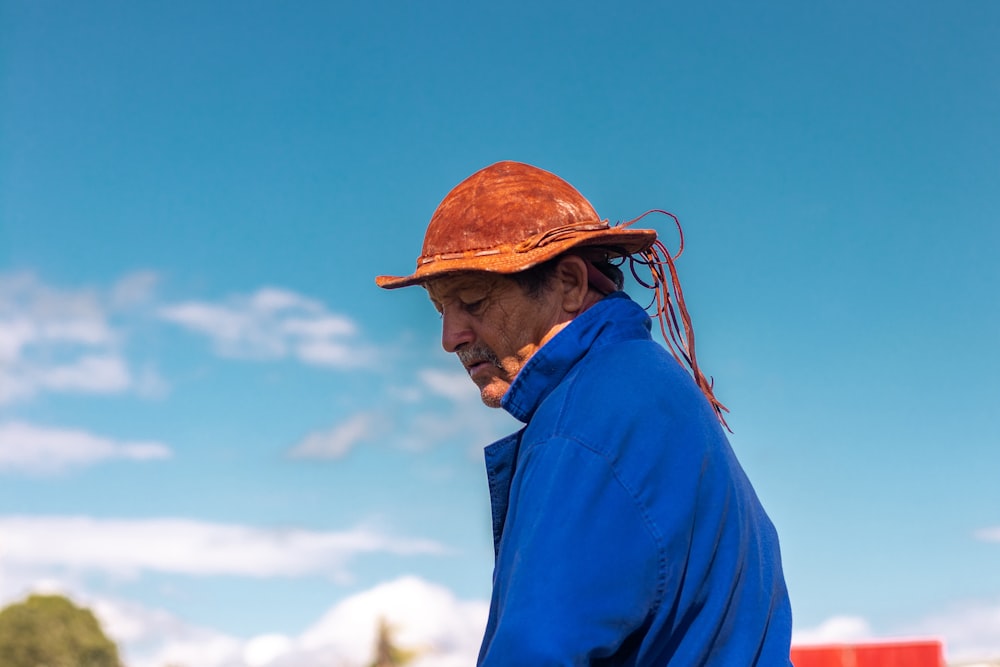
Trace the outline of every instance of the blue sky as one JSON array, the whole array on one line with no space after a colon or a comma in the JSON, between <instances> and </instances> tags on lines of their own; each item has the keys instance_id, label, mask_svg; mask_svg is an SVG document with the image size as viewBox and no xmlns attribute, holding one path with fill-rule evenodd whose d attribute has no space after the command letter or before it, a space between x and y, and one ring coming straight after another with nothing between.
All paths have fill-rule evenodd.
<instances>
[{"instance_id":1,"label":"blue sky","mask_svg":"<svg viewBox=\"0 0 1000 667\"><path fill-rule=\"evenodd\" d=\"M403 640L427 648L422 665L466 665L477 647L493 565L481 447L514 427L514 420L480 406L473 385L439 347L438 320L421 289L380 292L373 277L412 270L426 222L446 191L472 172L501 158L530 162L566 177L612 222L664 207L680 216L688 244L679 268L698 335L700 361L731 411L732 442L780 532L799 641L938 635L954 659L1000 654L1000 450L995 422L1000 406L999 216L1000 5L990 0L949 3L646 3L617 8L608 3L89 3L0 1L0 603L36 590L61 590L96 608L133 667L352 664L363 661L378 614L389 613Z\"/></svg>"}]
</instances>

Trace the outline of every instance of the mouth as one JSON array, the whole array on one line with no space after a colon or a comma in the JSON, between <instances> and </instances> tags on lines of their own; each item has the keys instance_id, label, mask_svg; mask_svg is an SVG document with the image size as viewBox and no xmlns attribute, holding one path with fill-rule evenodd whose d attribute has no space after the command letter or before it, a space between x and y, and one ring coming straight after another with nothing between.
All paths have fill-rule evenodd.
<instances>
[{"instance_id":1,"label":"mouth","mask_svg":"<svg viewBox=\"0 0 1000 667\"><path fill-rule=\"evenodd\" d=\"M477 376L500 368L500 363L494 352L484 345L478 345L465 347L457 351L457 356L471 378L475 380Z\"/></svg>"},{"instance_id":2,"label":"mouth","mask_svg":"<svg viewBox=\"0 0 1000 667\"><path fill-rule=\"evenodd\" d=\"M472 377L483 371L495 367L490 361L483 359L485 360L480 360L474 361L466 365L465 367L470 377Z\"/></svg>"}]
</instances>

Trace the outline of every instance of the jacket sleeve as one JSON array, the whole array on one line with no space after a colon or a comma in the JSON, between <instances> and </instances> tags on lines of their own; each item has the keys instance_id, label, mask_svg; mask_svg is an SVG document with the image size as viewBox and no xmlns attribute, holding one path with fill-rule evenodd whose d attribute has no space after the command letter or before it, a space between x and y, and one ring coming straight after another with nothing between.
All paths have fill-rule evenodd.
<instances>
[{"instance_id":1,"label":"jacket sleeve","mask_svg":"<svg viewBox=\"0 0 1000 667\"><path fill-rule=\"evenodd\" d=\"M483 667L589 665L615 654L615 664L636 650L638 633L649 621L663 592L663 565L655 527L644 515L632 491L620 481L610 460L579 442L555 438L530 446L523 446L511 487L508 511L497 556L490 616L478 664Z\"/></svg>"}]
</instances>

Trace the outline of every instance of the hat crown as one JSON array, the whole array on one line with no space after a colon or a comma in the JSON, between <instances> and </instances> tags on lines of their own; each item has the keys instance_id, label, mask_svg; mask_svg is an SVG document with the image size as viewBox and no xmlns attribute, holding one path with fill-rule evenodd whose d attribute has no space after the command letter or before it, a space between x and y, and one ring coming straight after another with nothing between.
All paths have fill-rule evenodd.
<instances>
[{"instance_id":1,"label":"hat crown","mask_svg":"<svg viewBox=\"0 0 1000 667\"><path fill-rule=\"evenodd\" d=\"M503 161L489 166L473 174L453 188L437 207L427 227L422 250L422 258L489 249L510 247L550 230L580 223L600 223L600 218L588 200L566 181L552 173L528 164L511 161Z\"/></svg>"},{"instance_id":2,"label":"hat crown","mask_svg":"<svg viewBox=\"0 0 1000 667\"><path fill-rule=\"evenodd\" d=\"M572 249L588 246L600 246L610 253L624 256L647 250L656 240L656 231L631 228L630 224L610 226L606 220L601 220L592 205L571 185L554 174L524 163L503 161L482 169L458 184L440 203L426 228L422 250L414 273L408 276L381 275L376 277L376 285L389 289L424 283L438 276L469 271L482 271L508 274L526 270Z\"/></svg>"}]
</instances>

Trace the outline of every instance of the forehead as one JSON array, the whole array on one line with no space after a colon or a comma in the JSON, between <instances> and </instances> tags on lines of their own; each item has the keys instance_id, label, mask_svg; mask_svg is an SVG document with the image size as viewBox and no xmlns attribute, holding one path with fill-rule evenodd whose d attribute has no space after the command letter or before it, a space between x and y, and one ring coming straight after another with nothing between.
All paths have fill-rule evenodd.
<instances>
[{"instance_id":1,"label":"forehead","mask_svg":"<svg viewBox=\"0 0 1000 667\"><path fill-rule=\"evenodd\" d=\"M501 275L484 272L468 272L436 278L425 283L424 287L432 301L440 303L474 293L483 298L513 284L511 280Z\"/></svg>"}]
</instances>

